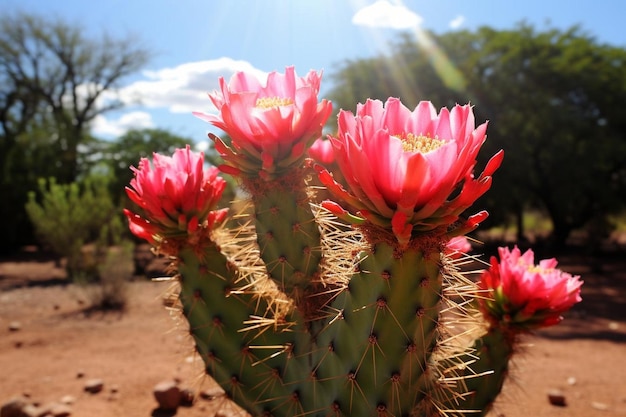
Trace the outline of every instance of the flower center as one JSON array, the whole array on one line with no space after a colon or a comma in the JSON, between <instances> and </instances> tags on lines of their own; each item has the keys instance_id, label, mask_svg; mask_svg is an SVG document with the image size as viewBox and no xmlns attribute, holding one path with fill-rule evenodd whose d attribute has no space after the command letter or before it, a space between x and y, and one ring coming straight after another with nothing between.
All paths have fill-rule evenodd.
<instances>
[{"instance_id":1,"label":"flower center","mask_svg":"<svg viewBox=\"0 0 626 417\"><path fill-rule=\"evenodd\" d=\"M553 268L542 268L541 266L537 265L530 265L526 267L529 272L533 273L537 273L544 274L552 272L555 269Z\"/></svg>"},{"instance_id":2,"label":"flower center","mask_svg":"<svg viewBox=\"0 0 626 417\"><path fill-rule=\"evenodd\" d=\"M265 109L277 107L282 106L286 106L294 104L293 100L291 98L269 97L261 97L263 98L258 98L256 102L255 107Z\"/></svg>"},{"instance_id":3,"label":"flower center","mask_svg":"<svg viewBox=\"0 0 626 417\"><path fill-rule=\"evenodd\" d=\"M399 138L402 143L403 151L408 152L418 152L424 154L435 150L445 144L445 141L436 138L432 138L429 136L420 135L416 135L412 133L402 133L394 136Z\"/></svg>"}]
</instances>

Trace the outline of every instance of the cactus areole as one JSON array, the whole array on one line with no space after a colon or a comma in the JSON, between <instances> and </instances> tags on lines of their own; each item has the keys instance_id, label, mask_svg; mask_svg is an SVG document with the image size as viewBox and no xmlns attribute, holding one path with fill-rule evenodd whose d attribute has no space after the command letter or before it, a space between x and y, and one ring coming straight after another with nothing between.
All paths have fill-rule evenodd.
<instances>
[{"instance_id":1,"label":"cactus areole","mask_svg":"<svg viewBox=\"0 0 626 417\"><path fill-rule=\"evenodd\" d=\"M339 112L337 133L325 140L320 136L331 111L331 102L317 98L322 75L313 71L300 78L290 66L284 74L270 73L265 84L247 73L238 73L228 82L220 78L220 91L209 94L218 113L196 115L227 133L224 139L211 135L224 162L219 169L236 177L248 198L230 211L217 208L225 185L216 168L205 169L202 155L187 148L177 150L172 157L155 154L152 161L142 158L127 191L134 206L125 210L132 232L172 258L179 305L207 374L220 384L230 398L254 416L484 416L499 394L520 334L560 321L561 314L579 300L580 278L555 270L556 260L532 265L532 256L501 249L502 265L495 259L478 284L460 269L471 247L464 237L488 215L483 211L466 217L465 212L491 186L491 179L502 160L502 151L493 156L481 173L475 172L476 158L486 136L486 123L476 126L470 105L436 111L430 102L421 102L411 111L396 98L359 104L355 114L343 110Z\"/></svg>"}]
</instances>

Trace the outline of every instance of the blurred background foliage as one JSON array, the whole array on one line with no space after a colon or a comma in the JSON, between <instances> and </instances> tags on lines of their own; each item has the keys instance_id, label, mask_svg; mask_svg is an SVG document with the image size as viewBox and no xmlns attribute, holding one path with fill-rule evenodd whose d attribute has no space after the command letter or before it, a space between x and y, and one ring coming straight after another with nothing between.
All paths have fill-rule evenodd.
<instances>
[{"instance_id":1,"label":"blurred background foliage","mask_svg":"<svg viewBox=\"0 0 626 417\"><path fill-rule=\"evenodd\" d=\"M506 31L488 28L439 34L420 32L418 36L400 35L385 54L373 58L345 61L329 72L334 109L355 110L356 104L370 98L399 97L410 109L425 98L439 107L472 102L478 123L489 120L488 139L481 153L481 165L499 149L505 149L505 162L495 176L492 190L476 205L491 212L488 226L496 228L514 227L520 240L539 225L551 242L563 245L574 233L582 230L591 242L606 236L623 216L626 190L626 50L598 42L581 28L539 30L524 23ZM10 253L38 241L53 247L52 239L46 239L37 223L51 194L67 202L75 195L79 201L99 177L107 191L91 214L106 214L101 227L117 215L125 203L124 187L132 177L129 167L153 152L167 153L194 141L159 128L128 132L114 140L103 140L90 135L90 126L98 116L121 107L122 103L106 96L149 62L151 51L131 37L89 39L79 29L63 21L29 14L0 17L0 192L4 200L0 212L3 220L0 253ZM79 237L82 245L102 239L100 229ZM67 228L60 214L46 220ZM209 162L218 163L213 150L207 150ZM124 238L127 228L113 228ZM548 221L530 221L537 214ZM329 132L337 119L330 117Z\"/></svg>"}]
</instances>

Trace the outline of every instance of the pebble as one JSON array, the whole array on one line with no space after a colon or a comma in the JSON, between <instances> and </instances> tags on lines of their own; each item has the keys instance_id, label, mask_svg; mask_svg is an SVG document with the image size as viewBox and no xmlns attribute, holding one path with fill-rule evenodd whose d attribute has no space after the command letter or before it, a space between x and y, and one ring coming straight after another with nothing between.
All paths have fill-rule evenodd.
<instances>
[{"instance_id":1,"label":"pebble","mask_svg":"<svg viewBox=\"0 0 626 417\"><path fill-rule=\"evenodd\" d=\"M15 332L21 330L22 327L20 322L16 321L12 321L14 322L10 322L8 327L9 331Z\"/></svg>"},{"instance_id":2,"label":"pebble","mask_svg":"<svg viewBox=\"0 0 626 417\"><path fill-rule=\"evenodd\" d=\"M26 404L20 411L21 414L16 415L16 416L23 417L40 417L49 414L46 410L39 407L33 404ZM4 417L4 415L1 416Z\"/></svg>"},{"instance_id":3,"label":"pebble","mask_svg":"<svg viewBox=\"0 0 626 417\"><path fill-rule=\"evenodd\" d=\"M21 396L19 397L15 397L9 400L3 404L0 408L0 416L5 417L23 417L22 409L29 404L29 400L26 398Z\"/></svg>"},{"instance_id":4,"label":"pebble","mask_svg":"<svg viewBox=\"0 0 626 417\"><path fill-rule=\"evenodd\" d=\"M42 415L54 417L69 417L73 411L69 405L61 403L51 403L42 408L42 411L45 411Z\"/></svg>"},{"instance_id":5,"label":"pebble","mask_svg":"<svg viewBox=\"0 0 626 417\"><path fill-rule=\"evenodd\" d=\"M60 403L68 405L71 405L75 403L76 399L77 398L71 395L66 395L62 397L61 396Z\"/></svg>"},{"instance_id":6,"label":"pebble","mask_svg":"<svg viewBox=\"0 0 626 417\"><path fill-rule=\"evenodd\" d=\"M103 390L104 384L103 380L99 379L91 379L87 381L86 382L84 386L84 391L94 394L101 392Z\"/></svg>"},{"instance_id":7,"label":"pebble","mask_svg":"<svg viewBox=\"0 0 626 417\"><path fill-rule=\"evenodd\" d=\"M565 405L566 407L566 399L564 393L561 391L556 389L548 392L548 399L551 405L564 407Z\"/></svg>"},{"instance_id":8,"label":"pebble","mask_svg":"<svg viewBox=\"0 0 626 417\"><path fill-rule=\"evenodd\" d=\"M576 384L577 383L577 379L574 377L570 377L567 379L567 383L572 386Z\"/></svg>"},{"instance_id":9,"label":"pebble","mask_svg":"<svg viewBox=\"0 0 626 417\"><path fill-rule=\"evenodd\" d=\"M609 407L607 404L599 402L592 402L591 405L591 407L598 410L605 411L609 409Z\"/></svg>"},{"instance_id":10,"label":"pebble","mask_svg":"<svg viewBox=\"0 0 626 417\"><path fill-rule=\"evenodd\" d=\"M24 397L15 397L1 406L0 411L0 417L70 417L72 410L68 405L59 403L51 403L41 407L34 403L30 402L28 398Z\"/></svg>"},{"instance_id":11,"label":"pebble","mask_svg":"<svg viewBox=\"0 0 626 417\"><path fill-rule=\"evenodd\" d=\"M154 387L153 392L155 398L161 410L176 410L180 405L182 398L182 394L177 382L174 380L167 380L159 383Z\"/></svg>"}]
</instances>

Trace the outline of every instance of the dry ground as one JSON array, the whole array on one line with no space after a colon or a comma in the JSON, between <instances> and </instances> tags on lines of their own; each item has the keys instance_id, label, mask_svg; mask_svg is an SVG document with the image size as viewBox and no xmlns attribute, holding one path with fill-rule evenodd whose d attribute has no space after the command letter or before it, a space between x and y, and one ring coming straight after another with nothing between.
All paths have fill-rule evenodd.
<instances>
[{"instance_id":1,"label":"dry ground","mask_svg":"<svg viewBox=\"0 0 626 417\"><path fill-rule=\"evenodd\" d=\"M182 386L198 390L214 388L214 382L200 376L199 365L194 359L192 346L182 326L178 326L164 307L161 296L170 284L138 280L129 285L129 305L125 313L91 312L85 308L87 299L84 289L66 283L63 272L52 260L25 253L21 258L0 260L0 404L17 394L26 394L43 403L58 401L67 394L75 397L72 415L80 417L137 416L155 415L156 404L152 392L153 386L163 380L179 377ZM581 275L585 281L582 304L577 305L562 324L528 338L525 353L518 355L513 378L508 381L492 416L521 417L601 417L626 416L626 258L623 254L591 259L581 255L560 256L562 269ZM192 407L179 409L176 415L181 417L212 416L225 406L218 401L198 400ZM101 393L89 394L82 391L85 381L92 378L103 378L105 386ZM559 388L566 397L567 405L563 407L549 405L546 392ZM20 322L21 328L17 331L8 330L11 322Z\"/></svg>"}]
</instances>

